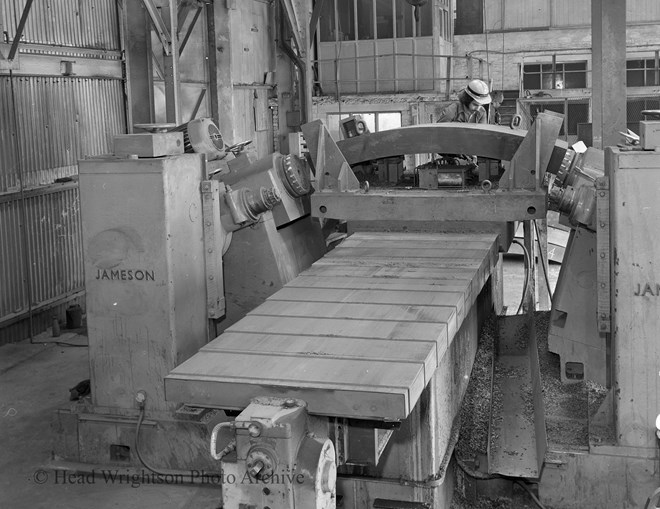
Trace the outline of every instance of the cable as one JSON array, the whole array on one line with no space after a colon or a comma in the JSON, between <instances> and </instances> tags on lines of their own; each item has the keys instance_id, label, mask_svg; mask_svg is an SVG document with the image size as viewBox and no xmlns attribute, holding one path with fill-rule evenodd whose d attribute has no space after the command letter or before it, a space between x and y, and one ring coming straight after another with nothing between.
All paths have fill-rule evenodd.
<instances>
[{"instance_id":1,"label":"cable","mask_svg":"<svg viewBox=\"0 0 660 509\"><path fill-rule=\"evenodd\" d=\"M488 36L488 28L486 14L486 0L483 0L482 5L482 10L484 18L484 23L485 31L484 29L485 39L486 60L487 80L490 88L491 87L490 76L490 63L489 59Z\"/></svg>"},{"instance_id":2,"label":"cable","mask_svg":"<svg viewBox=\"0 0 660 509\"><path fill-rule=\"evenodd\" d=\"M139 441L141 426L143 422L145 414L145 406L143 401L140 405L140 411L135 436L135 450L139 460L144 467L155 474L162 476L179 476L183 479L189 479L191 484L198 482L204 483L203 479L196 480L198 479L189 471L179 470L170 470L167 472L160 471L152 467L145 462L140 452Z\"/></svg>"},{"instance_id":3,"label":"cable","mask_svg":"<svg viewBox=\"0 0 660 509\"><path fill-rule=\"evenodd\" d=\"M502 66L501 75L502 73L501 82L501 86L502 94L504 91L504 84L505 54L505 34L503 30L502 35Z\"/></svg>"},{"instance_id":4,"label":"cable","mask_svg":"<svg viewBox=\"0 0 660 509\"><path fill-rule=\"evenodd\" d=\"M553 294L549 280L548 273L547 275L546 261L543 255L543 249L541 245L540 239L540 235L536 220L533 220L534 225L536 233L536 237L539 248L539 252L545 280L551 302L553 298Z\"/></svg>"},{"instance_id":5,"label":"cable","mask_svg":"<svg viewBox=\"0 0 660 509\"><path fill-rule=\"evenodd\" d=\"M140 403L140 412L138 420L137 425L135 436L135 450L139 460L143 466L152 472L162 476L173 475L172 473L165 473L157 470L152 467L145 462L140 452L139 441L141 426L143 422L145 414L145 407L144 403ZM186 471L186 475L189 475L190 473Z\"/></svg>"},{"instance_id":6,"label":"cable","mask_svg":"<svg viewBox=\"0 0 660 509\"><path fill-rule=\"evenodd\" d=\"M198 482L205 483L203 479L198 479L190 473L192 471L176 470L170 470L167 472L160 471L147 464L141 454L140 449L140 432L142 424L144 420L145 412L145 404L143 400L142 402L139 402L140 411L135 434L135 452L141 464L150 471L158 475L165 476L180 476L184 479L189 479L191 484ZM233 427L234 423L232 422L224 422L218 424L214 429L215 436L217 437L217 431L222 427ZM225 454L232 452L228 449L234 450L236 446L235 439L226 446L220 454L226 450L229 450Z\"/></svg>"},{"instance_id":7,"label":"cable","mask_svg":"<svg viewBox=\"0 0 660 509\"><path fill-rule=\"evenodd\" d=\"M31 344L37 344L50 345L52 344L60 346L77 347L87 347L90 345L88 344L77 344L64 342L52 341L32 341Z\"/></svg>"},{"instance_id":8,"label":"cable","mask_svg":"<svg viewBox=\"0 0 660 509\"><path fill-rule=\"evenodd\" d=\"M542 502L538 498L522 481L498 474L489 474L476 471L467 466L467 464L460 458L458 454L454 454L458 466L467 475L475 479L481 480L502 479L511 481L516 484L520 485L529 495L540 509L546 509Z\"/></svg>"},{"instance_id":9,"label":"cable","mask_svg":"<svg viewBox=\"0 0 660 509\"><path fill-rule=\"evenodd\" d=\"M525 271L523 289L521 301L516 313L519 314L523 306L529 282L530 268L530 256L528 251L524 244L519 241L515 239L511 242L518 244L523 250L524 259L525 265Z\"/></svg>"}]
</instances>

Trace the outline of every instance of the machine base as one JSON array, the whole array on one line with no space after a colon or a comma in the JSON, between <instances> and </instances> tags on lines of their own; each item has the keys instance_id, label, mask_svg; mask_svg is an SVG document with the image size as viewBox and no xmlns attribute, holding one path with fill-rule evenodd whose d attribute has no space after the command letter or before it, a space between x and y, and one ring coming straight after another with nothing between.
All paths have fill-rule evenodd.
<instances>
[{"instance_id":1,"label":"machine base","mask_svg":"<svg viewBox=\"0 0 660 509\"><path fill-rule=\"evenodd\" d=\"M126 416L95 413L75 408L58 410L54 416L52 426L56 440L53 447L54 458L72 462L78 462L90 465L103 465L107 469L122 467L149 470L141 461L136 450L137 415ZM210 429L218 422L230 420L222 411L205 410L198 415L180 419L164 416L155 419L147 414L140 428L139 441L140 456L149 467L164 471L181 471L182 475L191 477L193 483L196 475L202 473L210 475L219 474L219 464L211 458L208 452ZM228 431L218 437L218 444L222 447L231 440L231 433Z\"/></svg>"},{"instance_id":2,"label":"machine base","mask_svg":"<svg viewBox=\"0 0 660 509\"><path fill-rule=\"evenodd\" d=\"M593 507L614 507L628 509L645 507L646 499L651 496L659 484L657 451L614 446L595 447L588 453L564 452L549 452L546 456L546 465L539 486L539 494L541 501L549 506L565 509L573 509Z\"/></svg>"},{"instance_id":3,"label":"machine base","mask_svg":"<svg viewBox=\"0 0 660 509\"><path fill-rule=\"evenodd\" d=\"M449 509L452 501L455 482L454 472L455 463L452 458L442 482L416 483L401 481L397 479L371 479L360 477L337 477L338 507L353 508L365 508L370 507L383 509L388 508L432 509Z\"/></svg>"}]
</instances>

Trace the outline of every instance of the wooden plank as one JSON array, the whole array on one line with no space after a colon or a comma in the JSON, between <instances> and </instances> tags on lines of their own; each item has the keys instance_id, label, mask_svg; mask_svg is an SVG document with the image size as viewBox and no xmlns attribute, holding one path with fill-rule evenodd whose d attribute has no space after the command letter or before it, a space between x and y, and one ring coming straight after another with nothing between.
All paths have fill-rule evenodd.
<instances>
[{"instance_id":1,"label":"wooden plank","mask_svg":"<svg viewBox=\"0 0 660 509\"><path fill-rule=\"evenodd\" d=\"M485 250L490 249L493 243L492 239L480 241L472 241L468 242L455 240L422 240L414 239L414 246L424 249L436 249L440 250L449 249L481 249ZM357 238L353 235L345 239L335 250L348 247L353 248L368 247L374 250L382 248L411 248L411 239L390 240L370 239ZM440 256L443 253L436 253Z\"/></svg>"},{"instance_id":2,"label":"wooden plank","mask_svg":"<svg viewBox=\"0 0 660 509\"><path fill-rule=\"evenodd\" d=\"M165 378L165 390L167 400L207 407L241 410L245 408L253 398L261 396L283 397L300 399L307 402L309 413L316 415L339 416L348 418L400 420L406 418L412 410L410 401L405 393L385 393L357 390L349 390L346 394L312 388L273 386L262 384L252 384L248 382L227 382L208 377L192 380L187 376L172 373ZM340 393L346 397L336 397Z\"/></svg>"},{"instance_id":3,"label":"wooden plank","mask_svg":"<svg viewBox=\"0 0 660 509\"><path fill-rule=\"evenodd\" d=\"M294 356L274 356L256 353L252 354L219 352L207 352L202 356L196 356L186 361L172 371L172 374L214 377L219 380L236 380L240 381L253 380L262 383L266 380L273 385L293 385L303 387L321 386L329 390L345 390L353 387L388 392L406 391L417 383L417 378L423 375L423 365L418 363L398 362L382 362L361 359L341 360L311 356L303 360Z\"/></svg>"},{"instance_id":4,"label":"wooden plank","mask_svg":"<svg viewBox=\"0 0 660 509\"><path fill-rule=\"evenodd\" d=\"M285 285L285 288L318 288L364 290L380 290L422 292L467 292L470 287L470 282L466 280L426 279L386 279L355 277L330 276L330 277L310 275L304 273Z\"/></svg>"},{"instance_id":5,"label":"wooden plank","mask_svg":"<svg viewBox=\"0 0 660 509\"><path fill-rule=\"evenodd\" d=\"M387 234L357 234L351 237L352 245L341 246L300 275L170 374L165 383L168 399L206 406L242 409L256 396L277 396L298 397L306 401L312 414L362 418L402 418L407 417L444 356L447 348L495 264L497 235L486 234L474 242L471 235L449 234L413 235L393 234L393 243L387 243Z\"/></svg>"},{"instance_id":6,"label":"wooden plank","mask_svg":"<svg viewBox=\"0 0 660 509\"><path fill-rule=\"evenodd\" d=\"M413 232L409 233L401 232L386 232L360 231L353 234L347 239L356 240L368 240L370 239L383 241L397 241L402 240L408 242L419 242L428 241L440 243L448 241L459 241L466 242L483 241L491 244L496 241L498 234L489 232L485 233L456 233L452 232L448 233L442 232Z\"/></svg>"},{"instance_id":7,"label":"wooden plank","mask_svg":"<svg viewBox=\"0 0 660 509\"><path fill-rule=\"evenodd\" d=\"M455 306L399 305L360 303L308 302L300 301L299 302L268 300L249 313L248 316L272 316L284 319L291 317L355 319L380 320L385 321L427 323L446 323L455 313Z\"/></svg>"},{"instance_id":8,"label":"wooden plank","mask_svg":"<svg viewBox=\"0 0 660 509\"><path fill-rule=\"evenodd\" d=\"M478 294L485 280L483 275L475 274L475 271L466 271L455 269L435 269L431 271L427 269L412 271L395 268L362 266L358 267L352 267L328 265L314 265L298 277L321 277L325 280L336 277L347 276L351 279L363 278L371 283L378 280L388 283L394 279L405 282L419 280L419 283L426 284L431 281L442 284L465 284L469 289L466 294L466 307L470 306ZM296 284L294 280L291 284Z\"/></svg>"},{"instance_id":9,"label":"wooden plank","mask_svg":"<svg viewBox=\"0 0 660 509\"><path fill-rule=\"evenodd\" d=\"M326 401L328 393L333 395L332 400L350 402L356 393L360 392L393 395L393 401L400 405L399 412L409 412L412 401L416 401L425 385L423 365L397 362L379 362L371 360L340 360L320 358L276 357L269 355L251 355L220 352L205 352L186 361L168 375L168 379L182 380L184 385L196 386L205 380L236 385L248 385L259 390L263 396L279 395L283 389L314 389L305 399L310 406L319 399ZM214 401L222 406L233 399L230 394L214 394ZM331 408L319 412L326 415L334 413ZM250 400L243 402L246 407Z\"/></svg>"},{"instance_id":10,"label":"wooden plank","mask_svg":"<svg viewBox=\"0 0 660 509\"><path fill-rule=\"evenodd\" d=\"M297 355L312 357L318 356L336 358L353 357L359 359L378 359L384 361L392 360L403 361L413 361L425 363L428 353L434 351L435 342L428 340L402 339L398 340L373 338L352 338L342 337L282 335L266 333L226 332L203 347L200 351L225 352L254 352L264 354L277 354ZM398 351L392 351L397 345L402 349Z\"/></svg>"},{"instance_id":11,"label":"wooden plank","mask_svg":"<svg viewBox=\"0 0 660 509\"><path fill-rule=\"evenodd\" d=\"M446 325L448 337L452 337L457 330L456 326L457 316L456 307L388 305L380 304L356 304L304 302L297 302L293 304L288 301L267 301L248 314L248 316L269 316L281 321L285 321L292 317L317 318L334 318L345 321L362 320L376 320L384 322L424 324L429 323Z\"/></svg>"},{"instance_id":12,"label":"wooden plank","mask_svg":"<svg viewBox=\"0 0 660 509\"><path fill-rule=\"evenodd\" d=\"M284 355L304 358L315 357L338 359L360 359L387 362L409 362L424 365L425 381L428 382L438 363L438 359L436 343L431 341L401 340L307 336L290 336L255 333L225 333L205 346L199 351L207 351L233 353L256 353L270 355Z\"/></svg>"},{"instance_id":13,"label":"wooden plank","mask_svg":"<svg viewBox=\"0 0 660 509\"><path fill-rule=\"evenodd\" d=\"M489 253L490 246L487 248L473 249L458 247L438 247L432 248L410 247L388 247L384 246L378 247L367 244L362 247L350 247L341 245L329 253L322 259L347 257L364 258L402 258L406 260L411 259L423 259L428 258L437 260L438 264L447 259L452 260L457 259L481 261L485 255Z\"/></svg>"},{"instance_id":14,"label":"wooden plank","mask_svg":"<svg viewBox=\"0 0 660 509\"><path fill-rule=\"evenodd\" d=\"M334 302L362 304L391 304L437 306L456 306L464 301L466 292L418 291L374 289L370 290L338 289L297 288L285 287L267 300L286 301L323 302Z\"/></svg>"},{"instance_id":15,"label":"wooden plank","mask_svg":"<svg viewBox=\"0 0 660 509\"><path fill-rule=\"evenodd\" d=\"M464 268L478 270L484 262L484 258L479 259L471 258L449 258L445 259L431 258L412 258L372 257L355 258L350 256L326 256L314 263L320 265L368 266L380 266L408 268L412 269L419 268Z\"/></svg>"},{"instance_id":16,"label":"wooden plank","mask_svg":"<svg viewBox=\"0 0 660 509\"><path fill-rule=\"evenodd\" d=\"M419 268L421 269L408 268L373 266L360 266L350 267L335 265L326 265L316 263L302 274L308 276L312 275L327 276L344 276L378 278L424 279L424 280L433 279L451 281L471 281L475 274L474 270L449 268Z\"/></svg>"},{"instance_id":17,"label":"wooden plank","mask_svg":"<svg viewBox=\"0 0 660 509\"><path fill-rule=\"evenodd\" d=\"M233 332L260 332L267 331L274 334L334 336L345 337L395 339L406 339L429 340L447 343L447 328L445 324L403 322L370 320L348 320L325 318L313 318L291 317L285 321L279 320L275 317L249 315L226 330Z\"/></svg>"}]
</instances>

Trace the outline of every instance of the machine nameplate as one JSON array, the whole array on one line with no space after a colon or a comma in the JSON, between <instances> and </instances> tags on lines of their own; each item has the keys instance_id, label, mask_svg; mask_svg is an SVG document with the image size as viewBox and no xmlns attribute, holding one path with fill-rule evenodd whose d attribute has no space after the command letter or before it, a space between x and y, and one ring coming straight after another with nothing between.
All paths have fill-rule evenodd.
<instances>
[{"instance_id":1,"label":"machine nameplate","mask_svg":"<svg viewBox=\"0 0 660 509\"><path fill-rule=\"evenodd\" d=\"M135 280L140 281L155 281L155 271L151 270L135 269L118 269L116 270L98 269L95 279L100 280L110 280L131 281Z\"/></svg>"},{"instance_id":2,"label":"machine nameplate","mask_svg":"<svg viewBox=\"0 0 660 509\"><path fill-rule=\"evenodd\" d=\"M643 286L642 283L637 283L636 288L633 294L635 296L639 296L644 297L648 295L655 297L660 297L660 283L651 283L647 282Z\"/></svg>"}]
</instances>

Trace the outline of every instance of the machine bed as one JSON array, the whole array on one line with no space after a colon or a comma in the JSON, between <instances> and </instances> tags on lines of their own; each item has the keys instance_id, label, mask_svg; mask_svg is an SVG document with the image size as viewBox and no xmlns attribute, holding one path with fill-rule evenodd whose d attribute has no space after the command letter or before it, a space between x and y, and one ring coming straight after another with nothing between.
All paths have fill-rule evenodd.
<instances>
[{"instance_id":1,"label":"machine bed","mask_svg":"<svg viewBox=\"0 0 660 509\"><path fill-rule=\"evenodd\" d=\"M356 233L296 278L170 373L165 380L167 400L196 405L229 409L244 409L255 396L295 397L306 401L311 414L367 419L402 419L408 417L497 262L497 234L470 234Z\"/></svg>"}]
</instances>

